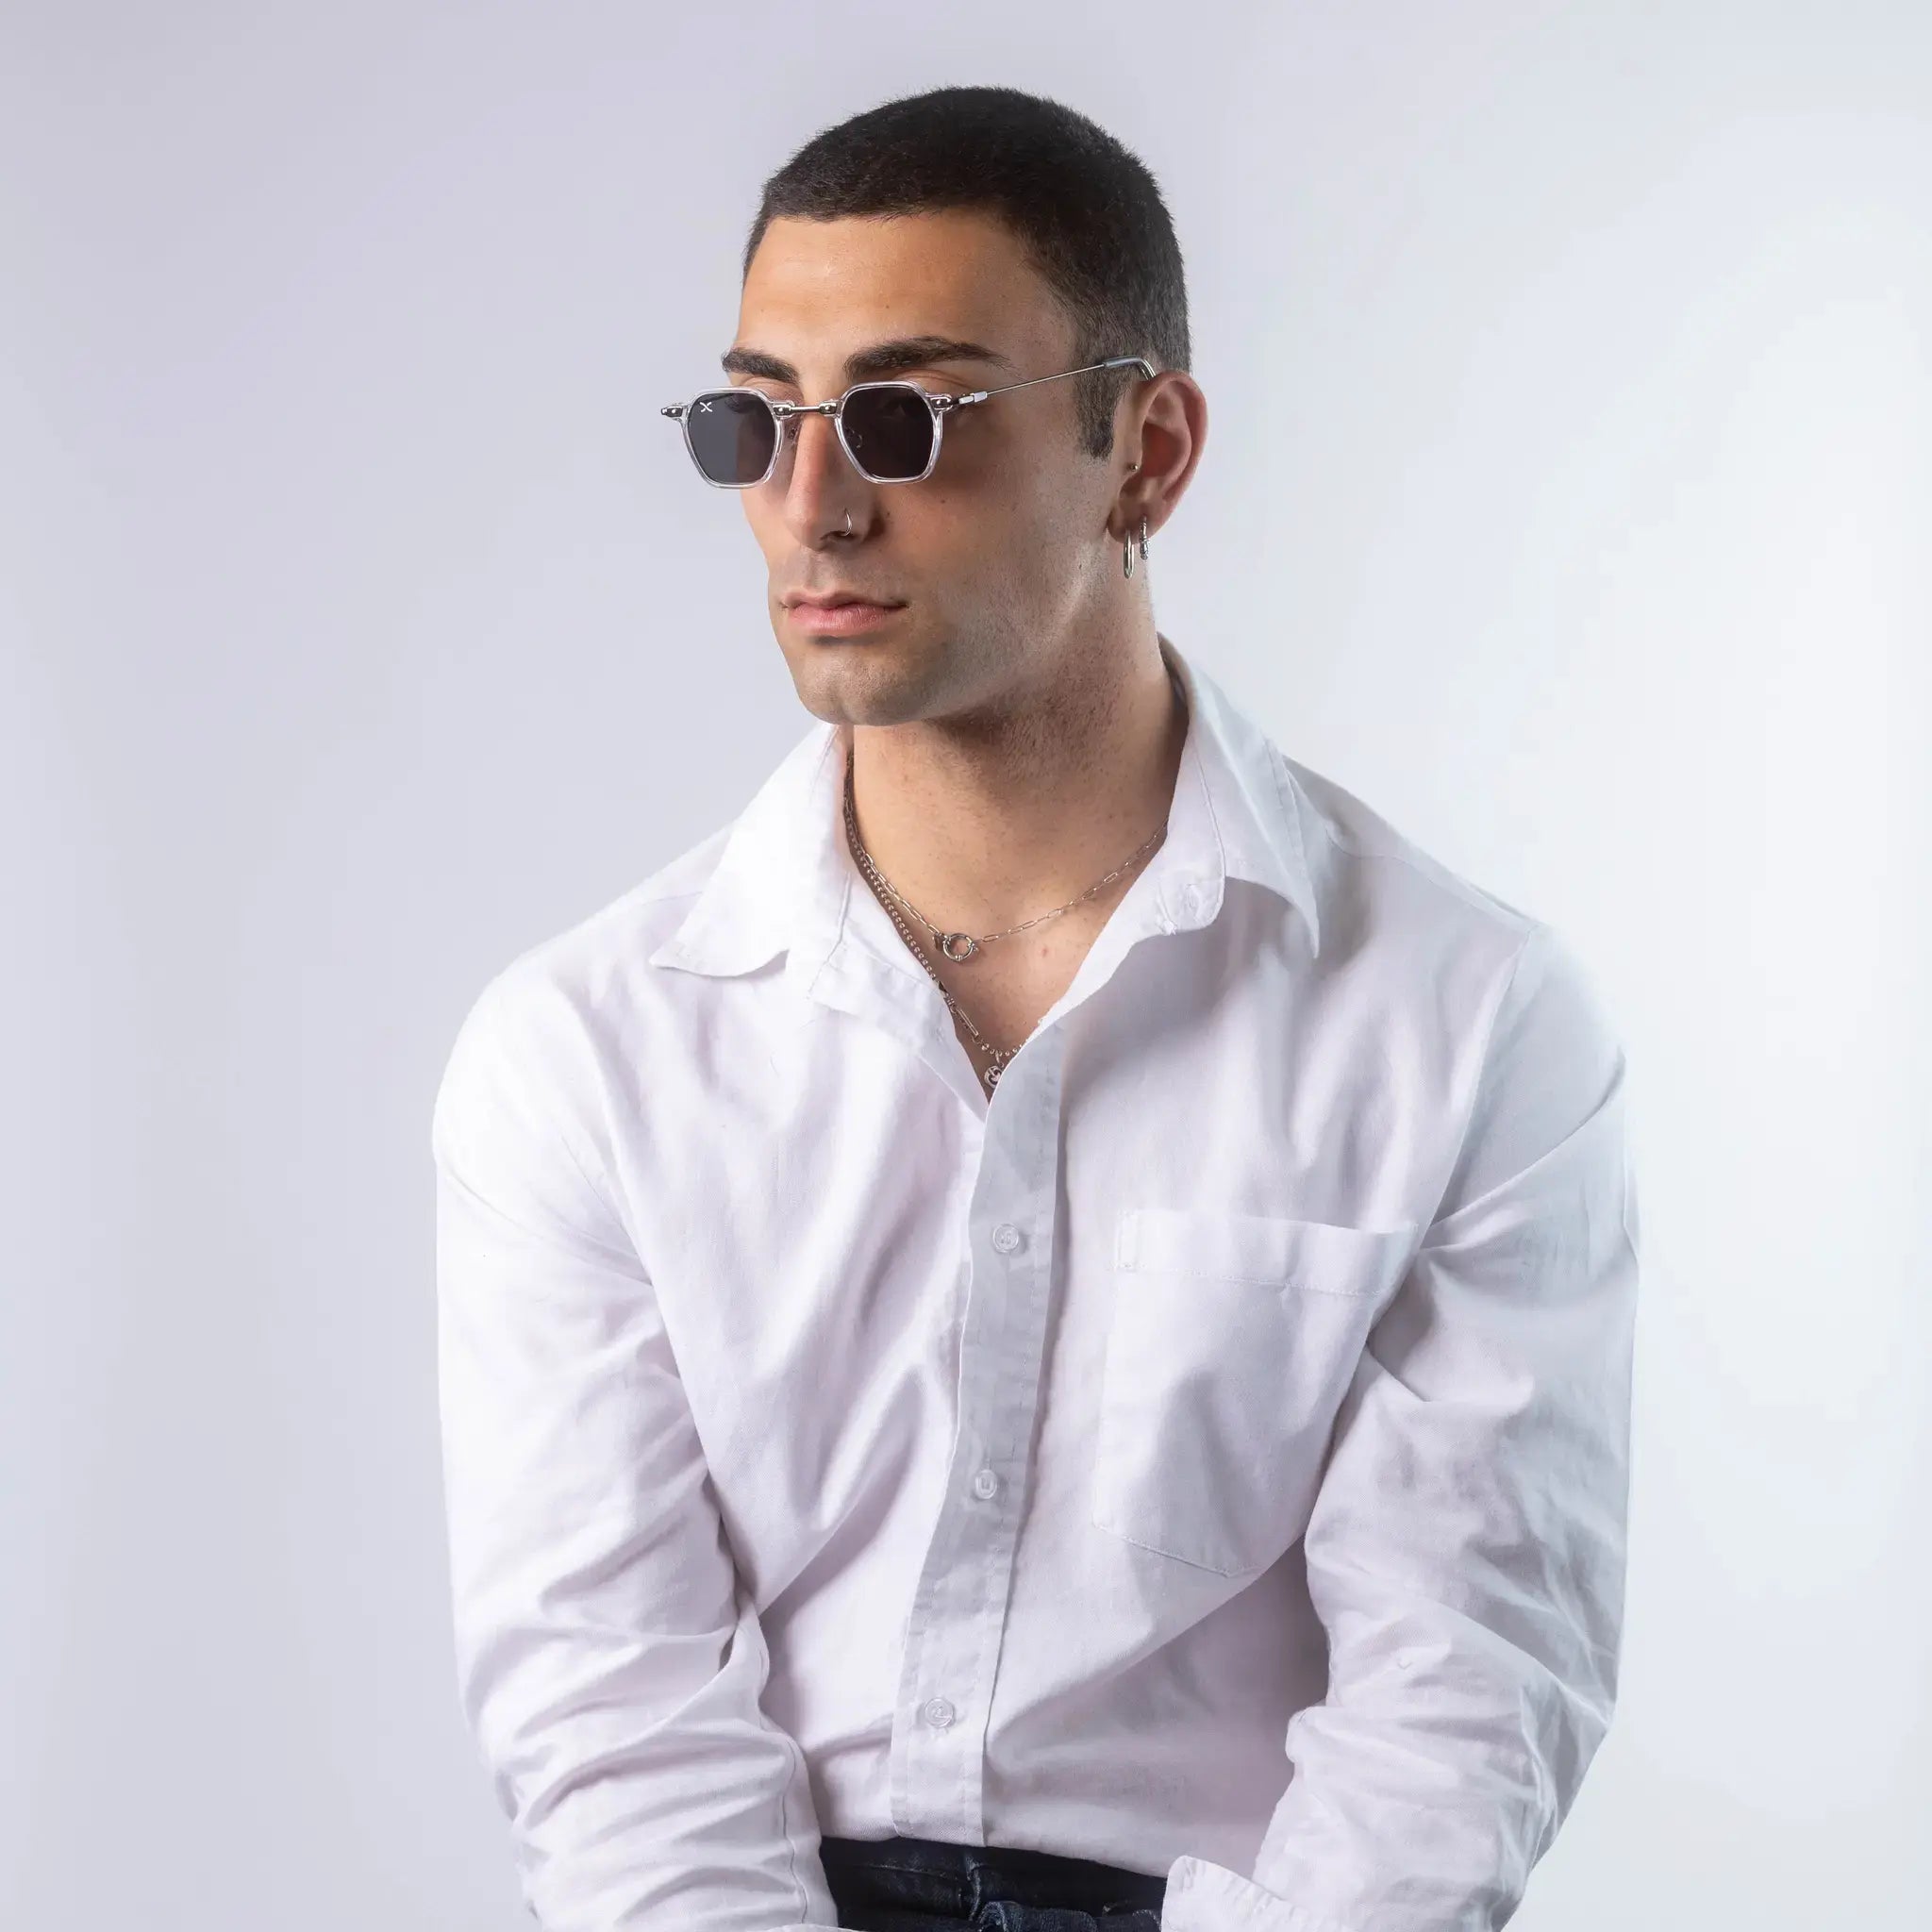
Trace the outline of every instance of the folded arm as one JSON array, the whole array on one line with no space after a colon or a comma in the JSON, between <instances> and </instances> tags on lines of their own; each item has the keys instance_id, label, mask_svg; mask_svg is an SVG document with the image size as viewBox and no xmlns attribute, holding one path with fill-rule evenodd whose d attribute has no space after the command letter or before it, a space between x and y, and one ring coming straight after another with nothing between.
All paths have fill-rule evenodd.
<instances>
[{"instance_id":1,"label":"folded arm","mask_svg":"<svg viewBox=\"0 0 1932 1932\"><path fill-rule=\"evenodd\" d=\"M1574 958L1545 925L1532 929L1497 1004L1455 1171L1409 1271L1372 1334L1340 1413L1305 1540L1309 1594L1329 1640L1327 1696L1291 1719L1284 1744L1294 1772L1248 1874L1187 1857L1172 1867L1163 1924L1169 1932L1488 1932L1505 1924L1568 1812L1612 1715L1623 1610L1632 1350L1637 1283L1637 1200L1626 1151L1624 1059Z\"/></svg>"},{"instance_id":2,"label":"folded arm","mask_svg":"<svg viewBox=\"0 0 1932 1932\"><path fill-rule=\"evenodd\" d=\"M553 1101L543 1074L578 1048L563 995L512 970L488 986L461 1026L436 1099L438 1357L444 1487L459 1699L510 1828L525 1899L544 1932L824 1932L835 1926L802 1753L759 1707L769 1661L758 1616L731 1558L695 1428L653 1291L585 1137Z\"/></svg>"}]
</instances>

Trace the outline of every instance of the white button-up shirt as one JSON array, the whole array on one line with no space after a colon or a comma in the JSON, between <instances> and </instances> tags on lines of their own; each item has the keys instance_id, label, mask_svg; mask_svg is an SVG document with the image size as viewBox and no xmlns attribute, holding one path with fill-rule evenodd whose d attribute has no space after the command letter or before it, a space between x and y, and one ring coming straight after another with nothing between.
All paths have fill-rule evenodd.
<instances>
[{"instance_id":1,"label":"white button-up shirt","mask_svg":"<svg viewBox=\"0 0 1932 1932\"><path fill-rule=\"evenodd\" d=\"M1191 708L1166 834L989 1099L941 995L859 874L842 836L843 726L816 723L736 819L595 914L501 968L462 1021L436 1100L440 1395L459 1697L510 1826L525 1896L545 1932L771 1932L834 1925L820 1834L1038 1848L1164 1874L1166 1932L1488 1932L1509 1914L1569 1809L1611 1716L1619 1659L1637 1245L1623 1051L1578 960L1552 927L1452 874L1339 785L1288 758L1165 638Z\"/></svg>"}]
</instances>

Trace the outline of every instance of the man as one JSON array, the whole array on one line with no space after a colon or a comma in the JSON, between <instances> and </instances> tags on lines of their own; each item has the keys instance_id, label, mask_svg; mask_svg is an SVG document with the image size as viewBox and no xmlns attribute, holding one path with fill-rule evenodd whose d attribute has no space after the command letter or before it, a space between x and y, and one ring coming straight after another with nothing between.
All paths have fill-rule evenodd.
<instances>
[{"instance_id":1,"label":"man","mask_svg":"<svg viewBox=\"0 0 1932 1932\"><path fill-rule=\"evenodd\" d=\"M1636 1248L1623 1053L1576 959L1550 927L1450 873L1337 784L1288 758L1154 622L1145 560L1196 471L1208 415L1190 360L1181 257L1153 177L1090 120L1014 90L967 87L890 103L816 137L765 186L723 383L669 413L706 482L736 491L767 568L773 631L813 726L737 818L599 912L499 971L464 1019L436 1101L441 1418L461 1696L512 1829L526 1900L545 1932L752 1932L972 1925L1005 1932L1474 1932L1504 1924L1567 1813L1612 1714L1620 1641Z\"/></svg>"}]
</instances>

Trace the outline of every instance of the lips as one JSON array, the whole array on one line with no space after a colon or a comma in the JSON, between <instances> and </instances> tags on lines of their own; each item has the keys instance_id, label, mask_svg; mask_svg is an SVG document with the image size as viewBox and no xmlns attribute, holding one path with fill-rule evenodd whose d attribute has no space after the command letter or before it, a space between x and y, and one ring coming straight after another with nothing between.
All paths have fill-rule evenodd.
<instances>
[{"instance_id":1,"label":"lips","mask_svg":"<svg viewBox=\"0 0 1932 1932\"><path fill-rule=\"evenodd\" d=\"M837 637L849 636L889 623L902 608L849 599L829 606L800 602L791 606L791 614L795 625L808 634Z\"/></svg>"}]
</instances>

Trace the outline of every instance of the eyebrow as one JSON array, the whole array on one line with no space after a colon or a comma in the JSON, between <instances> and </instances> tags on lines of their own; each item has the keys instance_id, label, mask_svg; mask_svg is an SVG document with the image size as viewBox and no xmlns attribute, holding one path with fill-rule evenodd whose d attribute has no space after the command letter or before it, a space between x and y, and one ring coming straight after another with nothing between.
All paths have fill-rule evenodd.
<instances>
[{"instance_id":1,"label":"eyebrow","mask_svg":"<svg viewBox=\"0 0 1932 1932\"><path fill-rule=\"evenodd\" d=\"M933 366L942 362L979 361L1010 373L1015 367L1010 358L985 344L929 333L875 342L850 355L842 367L848 383ZM800 386L798 373L791 363L756 348L735 345L723 354L720 364L725 373L758 377Z\"/></svg>"}]
</instances>

